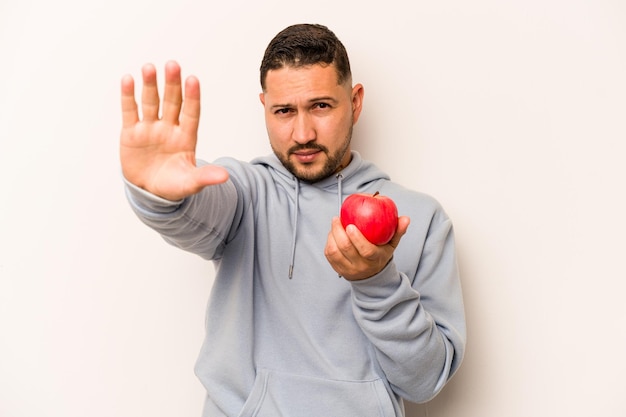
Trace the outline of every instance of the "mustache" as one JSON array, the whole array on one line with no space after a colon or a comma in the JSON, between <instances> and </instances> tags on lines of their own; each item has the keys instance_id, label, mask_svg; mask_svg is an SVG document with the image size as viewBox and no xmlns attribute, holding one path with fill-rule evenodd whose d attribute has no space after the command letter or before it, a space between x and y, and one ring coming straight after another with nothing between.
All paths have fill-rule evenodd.
<instances>
[{"instance_id":1,"label":"mustache","mask_svg":"<svg viewBox=\"0 0 626 417\"><path fill-rule=\"evenodd\" d=\"M328 153L328 148L322 145L313 143L308 143L306 144L301 144L295 145L288 150L288 154L290 154L301 151L321 151L327 153Z\"/></svg>"}]
</instances>

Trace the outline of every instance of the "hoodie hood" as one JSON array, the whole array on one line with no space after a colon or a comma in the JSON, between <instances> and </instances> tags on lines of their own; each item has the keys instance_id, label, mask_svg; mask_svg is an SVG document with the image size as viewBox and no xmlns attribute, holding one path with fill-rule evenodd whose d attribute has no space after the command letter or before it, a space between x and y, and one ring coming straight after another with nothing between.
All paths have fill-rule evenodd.
<instances>
[{"instance_id":1,"label":"hoodie hood","mask_svg":"<svg viewBox=\"0 0 626 417\"><path fill-rule=\"evenodd\" d=\"M285 168L277 157L273 154L257 158L251 161L252 164L264 165L272 168L275 177L295 190L296 186L298 182L307 186L315 187L328 192L337 192L338 183L340 177L342 179L341 184L343 188L343 193L345 196L359 192L365 192L369 184L378 180L390 180L389 176L382 171L372 163L368 161L364 161L361 156L357 151L351 151L352 158L350 163L343 170L324 179L313 183L300 181L290 172Z\"/></svg>"},{"instance_id":2,"label":"hoodie hood","mask_svg":"<svg viewBox=\"0 0 626 417\"><path fill-rule=\"evenodd\" d=\"M257 158L251 161L252 164L264 165L272 170L276 179L282 183L288 189L292 189L295 207L293 214L293 225L290 264L288 274L289 279L292 279L295 259L299 214L299 206L301 187L314 187L325 192L337 193L337 214L338 216L344 197L354 193L364 192L372 182L391 179L383 172L370 162L365 162L357 151L351 151L352 158L349 164L342 170L322 180L313 183L301 181L290 172L285 167L274 154Z\"/></svg>"}]
</instances>

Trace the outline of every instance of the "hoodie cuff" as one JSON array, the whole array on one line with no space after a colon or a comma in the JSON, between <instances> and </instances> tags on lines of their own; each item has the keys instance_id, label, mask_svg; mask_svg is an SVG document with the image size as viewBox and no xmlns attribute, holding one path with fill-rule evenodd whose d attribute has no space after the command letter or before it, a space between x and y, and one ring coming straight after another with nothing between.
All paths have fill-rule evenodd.
<instances>
[{"instance_id":1,"label":"hoodie cuff","mask_svg":"<svg viewBox=\"0 0 626 417\"><path fill-rule=\"evenodd\" d=\"M143 189L131 183L123 177L126 195L130 203L141 211L144 212L159 214L166 214L174 212L180 207L184 200L173 201L162 198Z\"/></svg>"},{"instance_id":2,"label":"hoodie cuff","mask_svg":"<svg viewBox=\"0 0 626 417\"><path fill-rule=\"evenodd\" d=\"M356 299L364 302L378 300L388 298L397 292L402 283L403 278L398 271L395 263L392 259L382 271L372 277L361 280L351 282L353 293Z\"/></svg>"}]
</instances>

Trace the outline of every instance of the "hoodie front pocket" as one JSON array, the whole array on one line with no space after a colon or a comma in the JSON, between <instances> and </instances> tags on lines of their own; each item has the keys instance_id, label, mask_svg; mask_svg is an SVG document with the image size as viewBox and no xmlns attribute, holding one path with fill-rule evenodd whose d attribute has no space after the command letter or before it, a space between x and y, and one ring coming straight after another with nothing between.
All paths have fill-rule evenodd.
<instances>
[{"instance_id":1,"label":"hoodie front pocket","mask_svg":"<svg viewBox=\"0 0 626 417\"><path fill-rule=\"evenodd\" d=\"M250 395L238 417L388 417L395 416L394 407L382 380L378 379L363 381L352 381L332 380L294 375L264 369L260 369L258 373Z\"/></svg>"}]
</instances>

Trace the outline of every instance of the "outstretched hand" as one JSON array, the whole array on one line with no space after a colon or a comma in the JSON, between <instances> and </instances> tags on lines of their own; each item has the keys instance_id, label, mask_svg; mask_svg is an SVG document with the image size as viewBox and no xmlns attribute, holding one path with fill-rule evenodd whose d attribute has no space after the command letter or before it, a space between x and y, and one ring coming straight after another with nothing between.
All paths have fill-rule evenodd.
<instances>
[{"instance_id":1,"label":"outstretched hand","mask_svg":"<svg viewBox=\"0 0 626 417\"><path fill-rule=\"evenodd\" d=\"M196 193L206 186L225 182L229 177L225 169L211 165L197 167L195 154L200 113L200 88L198 79L192 76L186 79L184 89L184 102L182 87L180 66L173 60L165 65L165 85L163 101L161 105L157 84L156 69L149 63L142 68L143 89L141 99L141 112L144 119L140 119L135 94L134 79L129 74L123 77L121 83L121 100L123 123L120 138L120 157L123 174L127 181L156 195L166 199L175 201Z\"/></svg>"},{"instance_id":2,"label":"outstretched hand","mask_svg":"<svg viewBox=\"0 0 626 417\"><path fill-rule=\"evenodd\" d=\"M333 218L325 249L325 255L329 263L338 274L349 281L354 281L369 278L380 272L389 262L402 237L407 231L410 221L408 216L399 216L396 232L389 243L378 246L370 243L354 225L349 225L344 229L338 216Z\"/></svg>"}]
</instances>

